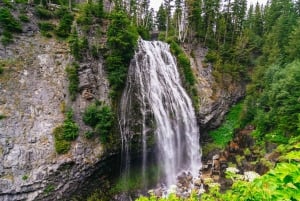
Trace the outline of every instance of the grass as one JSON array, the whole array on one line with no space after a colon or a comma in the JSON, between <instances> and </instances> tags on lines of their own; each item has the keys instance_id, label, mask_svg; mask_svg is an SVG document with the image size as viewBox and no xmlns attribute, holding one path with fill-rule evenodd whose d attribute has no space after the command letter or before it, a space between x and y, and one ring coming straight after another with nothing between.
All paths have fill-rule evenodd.
<instances>
[{"instance_id":1,"label":"grass","mask_svg":"<svg viewBox=\"0 0 300 201\"><path fill-rule=\"evenodd\" d=\"M223 149L227 144L228 142L232 140L234 133L235 129L239 128L240 116L243 106L243 102L242 102L233 106L225 117L225 120L222 125L218 128L209 132L209 134L212 138L215 144L216 144L222 147Z\"/></svg>"}]
</instances>

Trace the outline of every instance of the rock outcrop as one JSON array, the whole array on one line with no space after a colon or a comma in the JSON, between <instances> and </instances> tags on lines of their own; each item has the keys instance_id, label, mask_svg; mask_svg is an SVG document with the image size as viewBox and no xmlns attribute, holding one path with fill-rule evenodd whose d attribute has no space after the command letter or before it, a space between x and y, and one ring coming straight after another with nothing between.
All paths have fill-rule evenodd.
<instances>
[{"instance_id":1,"label":"rock outcrop","mask_svg":"<svg viewBox=\"0 0 300 201\"><path fill-rule=\"evenodd\" d=\"M4 68L4 72L0 77L0 114L4 116L0 121L0 201L37 200L57 200L73 191L95 170L96 164L105 159L103 145L97 140L88 140L83 137L83 133L86 128L81 119L81 115L87 105L94 99L108 102L108 84L104 74L102 60L94 60L80 66L79 72L80 76L80 93L75 102L69 102L67 77L65 71L66 66L73 62L68 46L65 42L45 38L36 33L29 36L26 30L22 35L16 36L15 43L7 47L4 53L4 48L0 45L1 64ZM73 107L76 121L81 126L81 133L77 140L73 142L71 150L66 155L56 155L54 148L54 142L53 129L62 123L64 119L62 110L65 105Z\"/></svg>"},{"instance_id":2,"label":"rock outcrop","mask_svg":"<svg viewBox=\"0 0 300 201\"><path fill-rule=\"evenodd\" d=\"M229 111L229 107L245 96L245 83L230 81L230 80L226 82L226 86L223 86L224 83L217 83L213 75L213 66L210 64L204 64L205 56L208 50L204 48L199 45L186 45L186 53L191 54L190 58L193 70L196 75L197 79L198 88L198 92L200 99L200 105L198 113L198 119L201 129L208 129L215 128L221 124L225 114Z\"/></svg>"}]
</instances>

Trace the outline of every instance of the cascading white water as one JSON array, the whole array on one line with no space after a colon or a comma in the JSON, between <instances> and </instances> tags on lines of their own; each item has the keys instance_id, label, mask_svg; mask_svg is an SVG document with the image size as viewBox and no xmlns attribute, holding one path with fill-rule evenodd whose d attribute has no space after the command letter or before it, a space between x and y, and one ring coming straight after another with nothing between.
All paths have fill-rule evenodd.
<instances>
[{"instance_id":1,"label":"cascading white water","mask_svg":"<svg viewBox=\"0 0 300 201\"><path fill-rule=\"evenodd\" d=\"M127 144L134 131L130 129L132 122L130 115L135 112L142 117L138 120L141 125L142 142L143 152L143 166L146 166L147 137L149 121L147 115L152 114L154 121L154 129L158 151L158 160L162 167L167 186L175 184L178 173L183 170L190 171L194 176L198 176L198 171L201 165L201 159L199 141L199 130L197 125L195 113L190 99L181 84L180 77L176 65L176 61L170 52L169 45L165 43L157 41L145 41L140 39L138 45L138 50L135 55L129 68L127 84L121 100L120 123L123 142ZM133 108L133 101L139 101L140 109Z\"/></svg>"}]
</instances>

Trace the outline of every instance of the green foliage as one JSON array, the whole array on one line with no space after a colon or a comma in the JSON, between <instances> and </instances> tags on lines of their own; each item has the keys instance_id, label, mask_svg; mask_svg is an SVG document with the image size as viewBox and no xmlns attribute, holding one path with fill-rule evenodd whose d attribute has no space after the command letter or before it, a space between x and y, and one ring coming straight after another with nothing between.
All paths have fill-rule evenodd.
<instances>
[{"instance_id":1,"label":"green foliage","mask_svg":"<svg viewBox=\"0 0 300 201\"><path fill-rule=\"evenodd\" d=\"M295 60L293 63L285 65L272 65L266 69L258 79L254 82L253 87L256 87L248 97L246 101L246 115L244 115L245 121L254 123L261 134L260 137L273 142L286 143L289 136L294 136L298 134L298 116L300 109L299 97L300 95L300 70L299 68L300 62ZM261 93L257 93L256 89L259 89Z\"/></svg>"},{"instance_id":2,"label":"green foliage","mask_svg":"<svg viewBox=\"0 0 300 201\"><path fill-rule=\"evenodd\" d=\"M83 121L88 125L94 128L94 132L100 136L100 140L104 143L108 142L108 137L112 129L114 121L114 116L112 111L111 108L103 103L102 103L97 102L90 105L86 108L84 113L83 116ZM88 137L92 137L93 133L88 133Z\"/></svg>"},{"instance_id":3,"label":"green foliage","mask_svg":"<svg viewBox=\"0 0 300 201\"><path fill-rule=\"evenodd\" d=\"M46 20L49 19L53 18L54 16L53 12L49 11L49 10L42 6L36 6L35 9L35 14L36 14L38 18Z\"/></svg>"},{"instance_id":4,"label":"green foliage","mask_svg":"<svg viewBox=\"0 0 300 201\"><path fill-rule=\"evenodd\" d=\"M68 37L69 36L71 32L71 28L74 17L71 12L66 11L62 17L56 30L56 31L57 36L64 38Z\"/></svg>"},{"instance_id":5,"label":"green foliage","mask_svg":"<svg viewBox=\"0 0 300 201\"><path fill-rule=\"evenodd\" d=\"M22 32L22 28L20 22L16 20L12 14L11 13L9 9L4 7L5 8L0 8L0 28L4 28L3 29L1 40L1 44L2 43L4 47L8 46L9 44L13 42L13 37L12 33L18 33Z\"/></svg>"},{"instance_id":6,"label":"green foliage","mask_svg":"<svg viewBox=\"0 0 300 201\"><path fill-rule=\"evenodd\" d=\"M74 63L73 64L66 67L66 71L69 82L69 87L68 87L71 100L73 101L76 100L77 93L79 92L79 81L78 68L79 68L78 64Z\"/></svg>"},{"instance_id":7,"label":"green foliage","mask_svg":"<svg viewBox=\"0 0 300 201\"><path fill-rule=\"evenodd\" d=\"M23 181L25 181L30 177L27 175L23 175L22 178Z\"/></svg>"},{"instance_id":8,"label":"green foliage","mask_svg":"<svg viewBox=\"0 0 300 201\"><path fill-rule=\"evenodd\" d=\"M1 42L5 48L7 46L11 43L13 43L13 38L12 34L8 31L5 30L3 33L1 40Z\"/></svg>"},{"instance_id":9,"label":"green foliage","mask_svg":"<svg viewBox=\"0 0 300 201\"><path fill-rule=\"evenodd\" d=\"M63 139L70 141L75 140L78 136L79 132L79 128L77 124L73 121L73 112L72 110L68 110L66 114L67 118L65 120L63 126Z\"/></svg>"},{"instance_id":10,"label":"green foliage","mask_svg":"<svg viewBox=\"0 0 300 201\"><path fill-rule=\"evenodd\" d=\"M6 30L6 31L11 32L18 33L22 32L22 28L21 25L14 17L10 12L11 11L7 8L0 8L0 26Z\"/></svg>"},{"instance_id":11,"label":"green foliage","mask_svg":"<svg viewBox=\"0 0 300 201\"><path fill-rule=\"evenodd\" d=\"M134 53L134 49L137 45L138 33L136 27L132 26L128 17L124 11L118 10L114 10L110 15L111 22L107 34L108 38L107 45L110 51L105 60L106 62L106 69L108 73L108 77L110 84L112 92L111 93L112 97L116 97L116 96L124 87L127 74L127 70L131 59Z\"/></svg>"},{"instance_id":12,"label":"green foliage","mask_svg":"<svg viewBox=\"0 0 300 201\"><path fill-rule=\"evenodd\" d=\"M215 144L220 145L220 146L225 147L230 140L232 140L235 129L239 128L240 127L239 123L240 121L240 117L243 105L243 102L241 102L232 107L227 115L226 115L224 123L218 128L209 132L209 134L213 139Z\"/></svg>"},{"instance_id":13,"label":"green foliage","mask_svg":"<svg viewBox=\"0 0 300 201\"><path fill-rule=\"evenodd\" d=\"M72 55L74 56L77 61L82 61L84 57L84 54L87 54L89 47L88 41L87 38L83 37L84 38L79 38L76 30L74 29L69 39L69 42Z\"/></svg>"},{"instance_id":14,"label":"green foliage","mask_svg":"<svg viewBox=\"0 0 300 201\"><path fill-rule=\"evenodd\" d=\"M94 136L94 132L92 131L88 131L84 133L85 138L90 139Z\"/></svg>"},{"instance_id":15,"label":"green foliage","mask_svg":"<svg viewBox=\"0 0 300 201\"><path fill-rule=\"evenodd\" d=\"M194 74L192 70L189 58L182 49L178 43L171 39L169 39L168 42L170 45L171 52L176 56L179 69L183 79L184 86L192 99L194 107L197 109L199 106L199 99L196 88L195 83L196 85L196 79Z\"/></svg>"},{"instance_id":16,"label":"green foliage","mask_svg":"<svg viewBox=\"0 0 300 201\"><path fill-rule=\"evenodd\" d=\"M139 36L143 38L142 39L146 40L150 40L151 38L149 30L145 27L143 26L138 26L137 29Z\"/></svg>"},{"instance_id":17,"label":"green foliage","mask_svg":"<svg viewBox=\"0 0 300 201\"><path fill-rule=\"evenodd\" d=\"M73 121L73 114L72 110L68 110L66 114L66 118L63 123L63 124L55 128L53 132L55 140L55 149L58 154L63 154L67 153L70 150L71 146L71 141L75 140L78 136L79 132L79 128L77 124Z\"/></svg>"},{"instance_id":18,"label":"green foliage","mask_svg":"<svg viewBox=\"0 0 300 201\"><path fill-rule=\"evenodd\" d=\"M97 21L95 20L100 20L104 17L103 0L98 0L97 3L91 3L91 2L84 4L81 5L80 8L77 18L77 23L84 26L91 25Z\"/></svg>"},{"instance_id":19,"label":"green foliage","mask_svg":"<svg viewBox=\"0 0 300 201\"><path fill-rule=\"evenodd\" d=\"M30 21L27 15L23 14L20 14L19 17L20 21L25 22L30 22Z\"/></svg>"},{"instance_id":20,"label":"green foliage","mask_svg":"<svg viewBox=\"0 0 300 201\"><path fill-rule=\"evenodd\" d=\"M54 31L56 27L55 25L49 22L45 22L47 21L43 22L39 22L38 25L40 29L42 35L47 37L51 37L52 36L51 33L48 33Z\"/></svg>"},{"instance_id":21,"label":"green foliage","mask_svg":"<svg viewBox=\"0 0 300 201\"><path fill-rule=\"evenodd\" d=\"M175 194L171 194L166 198L158 198L153 195L150 197L140 197L135 201L196 201L200 200L205 201L213 201L217 200L228 201L247 201L251 200L255 201L270 200L275 201L290 200L295 201L300 199L300 165L296 163L279 163L276 167L265 175L261 177L257 178L252 182L247 182L239 179L243 178L237 175L231 174L231 177L234 177L234 183L231 189L223 193L220 193L219 185L210 185L209 192L202 194L200 199L196 194L192 194L189 198L178 198Z\"/></svg>"},{"instance_id":22,"label":"green foliage","mask_svg":"<svg viewBox=\"0 0 300 201\"><path fill-rule=\"evenodd\" d=\"M55 186L53 184L49 184L45 187L44 192L44 193L48 195L50 193L55 190Z\"/></svg>"}]
</instances>

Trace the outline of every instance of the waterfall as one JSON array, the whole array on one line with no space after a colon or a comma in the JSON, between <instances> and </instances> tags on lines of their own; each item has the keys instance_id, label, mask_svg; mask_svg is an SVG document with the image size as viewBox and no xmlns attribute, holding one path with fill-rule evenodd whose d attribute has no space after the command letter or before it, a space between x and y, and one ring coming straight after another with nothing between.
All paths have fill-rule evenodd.
<instances>
[{"instance_id":1,"label":"waterfall","mask_svg":"<svg viewBox=\"0 0 300 201\"><path fill-rule=\"evenodd\" d=\"M194 176L198 176L198 171L201 165L201 161L199 141L199 131L194 110L192 104L191 100L183 88L177 68L175 59L172 55L168 44L158 41L145 41L140 39L138 45L138 49L130 65L128 74L127 83L121 100L120 115L120 125L124 150L128 162L130 154L128 148L131 140L138 134L141 138L141 147L143 151L142 159L143 175L145 174L145 168L147 165L147 141L150 135L155 135L155 143L157 147L157 159L162 168L166 185L175 184L177 175L183 170L191 172Z\"/></svg>"}]
</instances>

